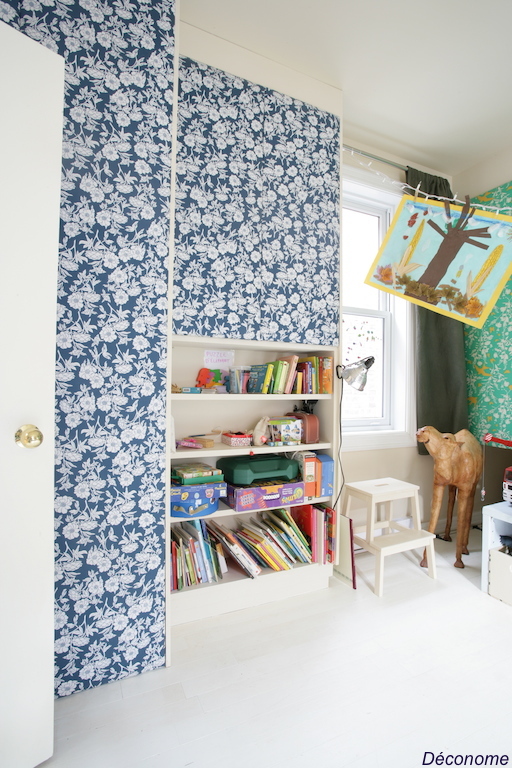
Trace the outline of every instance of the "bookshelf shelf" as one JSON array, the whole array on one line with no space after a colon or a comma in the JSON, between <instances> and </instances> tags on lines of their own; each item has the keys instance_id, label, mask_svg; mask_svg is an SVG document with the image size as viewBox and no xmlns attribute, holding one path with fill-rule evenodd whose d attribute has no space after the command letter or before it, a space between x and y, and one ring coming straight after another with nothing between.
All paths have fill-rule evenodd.
<instances>
[{"instance_id":1,"label":"bookshelf shelf","mask_svg":"<svg viewBox=\"0 0 512 768\"><path fill-rule=\"evenodd\" d=\"M291 453L298 451L329 450L333 445L329 442L323 442L312 444L300 444L293 446L275 446L273 447L263 446L234 447L218 442L214 448L208 449L181 449L171 453L171 460L192 459L202 460L204 458L223 457L237 455L246 455L272 453Z\"/></svg>"},{"instance_id":2,"label":"bookshelf shelf","mask_svg":"<svg viewBox=\"0 0 512 768\"><path fill-rule=\"evenodd\" d=\"M218 510L213 514L205 516L200 516L194 519L203 519L207 520L212 519L217 519L225 517L238 517L247 514L246 512L237 512L220 500ZM313 504L326 503L330 500L329 497L304 497L298 506L305 504ZM171 523L179 523L184 521L184 518L170 516ZM254 515L256 511L263 511L267 510L278 509L282 507L282 505L274 507L266 507L265 510L254 510L248 513Z\"/></svg>"},{"instance_id":3,"label":"bookshelf shelf","mask_svg":"<svg viewBox=\"0 0 512 768\"><path fill-rule=\"evenodd\" d=\"M332 571L332 565L311 564L298 564L289 570L276 572L269 569L254 579L249 578L241 573L234 571L221 581L215 584L206 584L171 593L170 627L185 623L214 616L227 612L260 605L267 602L288 598L327 587Z\"/></svg>"},{"instance_id":4,"label":"bookshelf shelf","mask_svg":"<svg viewBox=\"0 0 512 768\"><path fill-rule=\"evenodd\" d=\"M269 401L282 401L327 400L331 399L333 395L323 394L258 394L226 394L210 393L197 394L181 393L171 393L170 399L177 402L184 401L210 401L212 400L220 402L226 401L231 403L240 402L247 403L247 400L254 401L258 400Z\"/></svg>"}]
</instances>

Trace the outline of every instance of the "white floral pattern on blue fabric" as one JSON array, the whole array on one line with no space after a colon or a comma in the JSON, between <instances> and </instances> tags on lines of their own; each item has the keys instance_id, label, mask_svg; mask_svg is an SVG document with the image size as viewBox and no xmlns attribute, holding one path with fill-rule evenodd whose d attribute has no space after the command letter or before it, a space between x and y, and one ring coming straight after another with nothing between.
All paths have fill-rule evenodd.
<instances>
[{"instance_id":1,"label":"white floral pattern on blue fabric","mask_svg":"<svg viewBox=\"0 0 512 768\"><path fill-rule=\"evenodd\" d=\"M328 345L338 344L339 298L339 176L340 120L335 116L310 105L187 58L180 58L180 90L178 128L175 251L173 309L174 333L185 335L213 336Z\"/></svg>"},{"instance_id":2,"label":"white floral pattern on blue fabric","mask_svg":"<svg viewBox=\"0 0 512 768\"><path fill-rule=\"evenodd\" d=\"M174 34L174 0L103 0L25 0L18 2L0 2L0 19L64 56L66 61L57 341L56 462L56 691L59 696L164 665L164 598L165 442L167 301L170 182L170 131L173 93Z\"/></svg>"}]
</instances>

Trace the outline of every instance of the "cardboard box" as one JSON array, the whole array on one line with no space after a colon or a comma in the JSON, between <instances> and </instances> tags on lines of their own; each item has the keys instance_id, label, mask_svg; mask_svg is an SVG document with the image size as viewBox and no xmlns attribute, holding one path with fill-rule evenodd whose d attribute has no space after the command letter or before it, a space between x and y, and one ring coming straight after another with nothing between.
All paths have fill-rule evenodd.
<instances>
[{"instance_id":1,"label":"cardboard box","mask_svg":"<svg viewBox=\"0 0 512 768\"><path fill-rule=\"evenodd\" d=\"M512 557L505 552L503 547L499 549L494 549L489 551L489 594L494 597L505 602L512 606Z\"/></svg>"},{"instance_id":2,"label":"cardboard box","mask_svg":"<svg viewBox=\"0 0 512 768\"><path fill-rule=\"evenodd\" d=\"M301 504L304 498L304 482L287 482L283 483L241 487L227 484L227 504L237 512L262 510L282 506Z\"/></svg>"},{"instance_id":3,"label":"cardboard box","mask_svg":"<svg viewBox=\"0 0 512 768\"><path fill-rule=\"evenodd\" d=\"M171 517L177 517L189 519L195 517L201 517L214 513L218 508L218 499L227 496L227 484L224 482L216 482L197 485L171 485L170 492L170 497Z\"/></svg>"},{"instance_id":4,"label":"cardboard box","mask_svg":"<svg viewBox=\"0 0 512 768\"><path fill-rule=\"evenodd\" d=\"M221 433L221 442L225 444L237 447L246 447L251 445L252 441L252 435L248 434L240 434L225 432Z\"/></svg>"},{"instance_id":5,"label":"cardboard box","mask_svg":"<svg viewBox=\"0 0 512 768\"><path fill-rule=\"evenodd\" d=\"M300 474L305 486L305 497L315 497L317 488L316 478L317 470L316 454L309 451L298 451L292 455L299 462Z\"/></svg>"},{"instance_id":6,"label":"cardboard box","mask_svg":"<svg viewBox=\"0 0 512 768\"><path fill-rule=\"evenodd\" d=\"M334 491L334 462L333 458L326 454L317 454L316 459L317 463L316 494L319 497L329 497L333 495Z\"/></svg>"}]
</instances>

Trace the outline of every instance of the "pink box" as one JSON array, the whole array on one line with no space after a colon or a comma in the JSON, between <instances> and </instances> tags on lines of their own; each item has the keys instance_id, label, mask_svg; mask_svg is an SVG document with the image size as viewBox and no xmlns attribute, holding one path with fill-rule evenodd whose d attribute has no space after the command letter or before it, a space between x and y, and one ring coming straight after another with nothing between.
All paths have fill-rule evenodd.
<instances>
[{"instance_id":1,"label":"pink box","mask_svg":"<svg viewBox=\"0 0 512 768\"><path fill-rule=\"evenodd\" d=\"M222 442L228 445L239 447L243 447L250 446L252 442L252 436L245 434L222 433L221 438Z\"/></svg>"},{"instance_id":2,"label":"pink box","mask_svg":"<svg viewBox=\"0 0 512 768\"><path fill-rule=\"evenodd\" d=\"M227 504L237 512L262 510L272 508L302 504L304 500L304 482L291 483L270 484L263 486L235 486L228 483L227 488Z\"/></svg>"}]
</instances>

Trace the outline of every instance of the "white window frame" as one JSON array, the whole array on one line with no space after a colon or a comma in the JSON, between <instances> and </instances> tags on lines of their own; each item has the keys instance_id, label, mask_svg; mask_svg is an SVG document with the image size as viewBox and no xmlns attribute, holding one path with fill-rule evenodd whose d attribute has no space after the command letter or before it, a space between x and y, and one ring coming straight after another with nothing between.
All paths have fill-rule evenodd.
<instances>
[{"instance_id":1,"label":"white window frame","mask_svg":"<svg viewBox=\"0 0 512 768\"><path fill-rule=\"evenodd\" d=\"M374 311L355 307L343 307L343 312L372 316L381 316L385 318L384 355L389 364L384 366L384 417L378 420L342 421L342 451L367 450L412 447L416 445L415 433L416 427L414 374L414 321L411 302L380 291L382 295L379 300L379 309ZM343 189L342 206L378 215L386 230L401 199L401 193L384 188L382 182L374 173L348 166L343 168Z\"/></svg>"}]
</instances>

